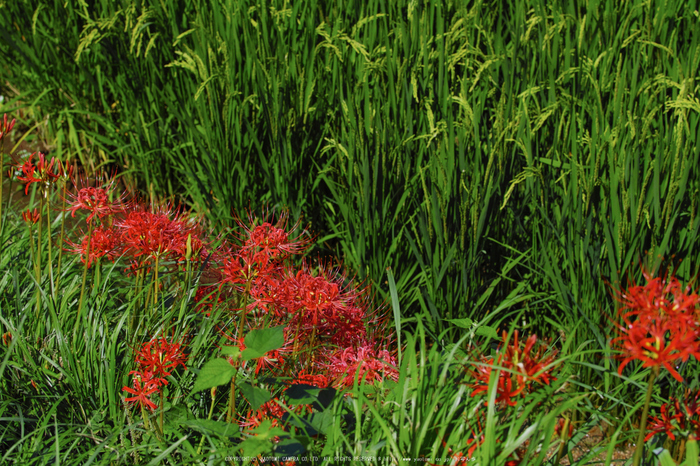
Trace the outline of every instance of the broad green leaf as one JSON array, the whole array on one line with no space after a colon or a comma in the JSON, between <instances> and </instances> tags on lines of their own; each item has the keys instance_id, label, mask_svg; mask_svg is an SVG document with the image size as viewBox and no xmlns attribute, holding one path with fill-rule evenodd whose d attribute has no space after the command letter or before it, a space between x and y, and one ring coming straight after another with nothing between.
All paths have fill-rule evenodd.
<instances>
[{"instance_id":1,"label":"broad green leaf","mask_svg":"<svg viewBox=\"0 0 700 466\"><path fill-rule=\"evenodd\" d=\"M336 390L333 388L319 388L305 384L293 384L286 389L285 395L290 405L312 404L314 409L321 411L330 406L336 394Z\"/></svg>"},{"instance_id":2,"label":"broad green leaf","mask_svg":"<svg viewBox=\"0 0 700 466\"><path fill-rule=\"evenodd\" d=\"M260 406L271 399L271 394L267 390L254 386L249 383L241 383L238 387L248 402L250 403L254 411L260 408Z\"/></svg>"},{"instance_id":3,"label":"broad green leaf","mask_svg":"<svg viewBox=\"0 0 700 466\"><path fill-rule=\"evenodd\" d=\"M234 359L238 359L239 358L241 354L241 349L237 346L224 346L221 350L221 354L226 356L230 356Z\"/></svg>"},{"instance_id":4,"label":"broad green leaf","mask_svg":"<svg viewBox=\"0 0 700 466\"><path fill-rule=\"evenodd\" d=\"M225 359L218 358L208 361L200 371L194 384L193 393L228 383L236 372L238 370Z\"/></svg>"},{"instance_id":5,"label":"broad green leaf","mask_svg":"<svg viewBox=\"0 0 700 466\"><path fill-rule=\"evenodd\" d=\"M244 342L246 347L242 354L244 360L248 360L258 358L263 356L268 352L281 348L285 344L284 335L284 330L285 326L279 326L271 328L252 330L245 338Z\"/></svg>"}]
</instances>

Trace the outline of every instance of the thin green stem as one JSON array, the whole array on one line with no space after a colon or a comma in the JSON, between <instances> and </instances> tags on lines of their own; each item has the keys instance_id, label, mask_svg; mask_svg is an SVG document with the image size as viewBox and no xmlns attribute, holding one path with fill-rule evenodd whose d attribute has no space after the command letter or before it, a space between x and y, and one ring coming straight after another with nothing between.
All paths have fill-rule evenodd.
<instances>
[{"instance_id":1,"label":"thin green stem","mask_svg":"<svg viewBox=\"0 0 700 466\"><path fill-rule=\"evenodd\" d=\"M67 186L67 181L64 180L63 185L63 200L61 220L61 228L60 245L59 249L57 270L56 277L56 289L59 289L60 276L62 263L63 251L63 246L65 238L65 221Z\"/></svg>"},{"instance_id":2,"label":"thin green stem","mask_svg":"<svg viewBox=\"0 0 700 466\"><path fill-rule=\"evenodd\" d=\"M160 401L160 430L163 435L164 432L164 407L163 394L162 390L159 391Z\"/></svg>"},{"instance_id":3,"label":"thin green stem","mask_svg":"<svg viewBox=\"0 0 700 466\"><path fill-rule=\"evenodd\" d=\"M234 375L231 382L230 389L230 394L229 398L227 418L227 422L233 422L233 418L235 413L235 384L236 376Z\"/></svg>"},{"instance_id":4,"label":"thin green stem","mask_svg":"<svg viewBox=\"0 0 700 466\"><path fill-rule=\"evenodd\" d=\"M142 417L144 421L144 426L147 431L149 428L148 414L142 401L140 404Z\"/></svg>"},{"instance_id":5,"label":"thin green stem","mask_svg":"<svg viewBox=\"0 0 700 466\"><path fill-rule=\"evenodd\" d=\"M640 423L639 434L638 432L636 447L633 460L633 466L639 466L643 457L645 432L651 399L653 391L653 384L659 372L659 367L656 365L650 373L644 407Z\"/></svg>"},{"instance_id":6,"label":"thin green stem","mask_svg":"<svg viewBox=\"0 0 700 466\"><path fill-rule=\"evenodd\" d=\"M213 387L210 392L212 399L208 416L207 420L211 420L212 418L216 402L216 387ZM205 438L205 436L202 436L198 449L197 454L201 454L201 450L202 450Z\"/></svg>"},{"instance_id":7,"label":"thin green stem","mask_svg":"<svg viewBox=\"0 0 700 466\"><path fill-rule=\"evenodd\" d=\"M37 318L39 317L41 300L40 301L41 289L41 260L42 250L41 246L42 240L42 223L43 201L42 197L40 201L39 214L38 227L37 242L35 262L36 270L35 268L37 286L35 295L36 301L35 311Z\"/></svg>"},{"instance_id":8,"label":"thin green stem","mask_svg":"<svg viewBox=\"0 0 700 466\"><path fill-rule=\"evenodd\" d=\"M88 225L88 232L87 247L85 253L86 255L84 263L84 267L82 281L81 291L78 310L77 314L75 327L74 332L77 331L78 326L80 321L81 312L83 307L85 289L88 266L90 258L90 246L92 230L92 221Z\"/></svg>"},{"instance_id":9,"label":"thin green stem","mask_svg":"<svg viewBox=\"0 0 700 466\"><path fill-rule=\"evenodd\" d=\"M3 176L4 170L4 153L1 151L4 146L4 134L3 137L0 137L0 241L2 238L4 230L4 223L2 215L3 194L4 190L3 182L4 182ZM0 249L0 262L1 264L2 249Z\"/></svg>"},{"instance_id":10,"label":"thin green stem","mask_svg":"<svg viewBox=\"0 0 700 466\"><path fill-rule=\"evenodd\" d=\"M155 264L154 279L154 297L153 301L154 305L154 309L157 305L158 301L158 297L159 275L158 271L159 267L159 264L160 250L159 252L156 256Z\"/></svg>"},{"instance_id":11,"label":"thin green stem","mask_svg":"<svg viewBox=\"0 0 700 466\"><path fill-rule=\"evenodd\" d=\"M47 210L46 214L47 222L48 244L48 266L49 276L51 291L52 298L55 299L55 292L56 288L54 282L53 272L52 255L52 237L51 224L50 209L47 204ZM46 187L44 193L44 198L48 200L48 187Z\"/></svg>"}]
</instances>

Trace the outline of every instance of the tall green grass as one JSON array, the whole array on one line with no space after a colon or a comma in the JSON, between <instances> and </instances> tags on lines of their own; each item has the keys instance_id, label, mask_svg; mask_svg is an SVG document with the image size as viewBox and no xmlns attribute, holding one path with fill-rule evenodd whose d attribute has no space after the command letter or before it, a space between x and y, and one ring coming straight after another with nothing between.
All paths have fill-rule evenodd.
<instances>
[{"instance_id":1,"label":"tall green grass","mask_svg":"<svg viewBox=\"0 0 700 466\"><path fill-rule=\"evenodd\" d=\"M232 207L284 204L313 223L330 249L343 254L346 264L387 292L385 268L394 269L406 312L435 314L438 333L446 319L473 314L469 303L482 295L507 262L499 243L524 251L532 247L539 267L560 263L548 274L550 283L604 275L615 283L647 248L654 254L688 256L697 232L695 211L697 135L696 71L699 58L697 2L553 3L530 1L450 3L350 2L329 8L320 3L162 2L138 4L125 1L91 4L11 2L0 21L8 79L52 116L48 122L56 156L78 158L87 167L117 163L149 194L181 195L218 222L227 223ZM571 313L580 290L565 291L555 284ZM506 279L495 291L502 298L514 288ZM596 284L595 299L585 297L585 305L598 301L603 288ZM519 267L512 279L522 280L527 270ZM570 260L582 264L560 262L565 251Z\"/></svg>"},{"instance_id":2,"label":"tall green grass","mask_svg":"<svg viewBox=\"0 0 700 466\"><path fill-rule=\"evenodd\" d=\"M320 235L320 254L337 253L360 278L368 278L382 297L389 297L388 267L392 269L400 308L399 320L410 330L423 315L427 333L444 345L459 340L464 330L454 325L455 319L498 320L509 310L524 310L517 324L538 333L570 332L579 321L574 347L593 344L598 351L606 351L613 304L606 281L616 288L641 278L640 263L655 271L663 260L672 261L682 279L689 280L698 273L698 154L700 27L698 0L554 2L531 0L452 2L293 2L123 2L94 3L20 1L4 3L0 17L0 52L5 59L4 78L49 116L45 126L57 157L77 159L86 167L117 164L147 194L181 196L220 226L229 223L231 208L287 205L295 218L303 216ZM608 393L612 384L610 363L577 366L577 375L590 388Z\"/></svg>"}]
</instances>

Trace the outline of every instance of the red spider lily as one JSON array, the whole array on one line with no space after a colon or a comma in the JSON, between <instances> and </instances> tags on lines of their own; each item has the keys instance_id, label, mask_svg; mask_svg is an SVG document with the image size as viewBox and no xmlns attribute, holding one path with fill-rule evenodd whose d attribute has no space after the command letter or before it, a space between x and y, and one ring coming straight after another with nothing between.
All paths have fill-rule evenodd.
<instances>
[{"instance_id":1,"label":"red spider lily","mask_svg":"<svg viewBox=\"0 0 700 466\"><path fill-rule=\"evenodd\" d=\"M123 218L114 223L120 230L123 243L126 250L134 257L145 257L146 261L167 256L171 254L179 256L175 258L183 258L188 236L195 230L196 226L182 219L178 209L173 209L169 206L165 206L154 212L147 211L143 206L136 206L129 209Z\"/></svg>"},{"instance_id":2,"label":"red spider lily","mask_svg":"<svg viewBox=\"0 0 700 466\"><path fill-rule=\"evenodd\" d=\"M567 419L565 418L559 418L555 426L554 433L554 437L561 437L566 427ZM568 423L567 438L572 438L574 430L574 423Z\"/></svg>"},{"instance_id":3,"label":"red spider lily","mask_svg":"<svg viewBox=\"0 0 700 466\"><path fill-rule=\"evenodd\" d=\"M143 344L142 348L136 355L136 360L139 364L141 368L140 372L149 375L148 379L158 381L162 386L168 382L163 378L171 375L171 370L181 365L186 369L185 362L188 358L183 352L182 344L177 342L169 343L166 338L160 337Z\"/></svg>"},{"instance_id":4,"label":"red spider lily","mask_svg":"<svg viewBox=\"0 0 700 466\"><path fill-rule=\"evenodd\" d=\"M288 273L279 285L277 296L277 304L285 308L292 315L291 324L305 330L314 329L318 331L325 331L329 327L334 327L340 316L353 306L364 291L351 285L344 285L348 280L339 270L321 266L317 276L312 276L306 264L296 274Z\"/></svg>"},{"instance_id":5,"label":"red spider lily","mask_svg":"<svg viewBox=\"0 0 700 466\"><path fill-rule=\"evenodd\" d=\"M363 307L351 306L337 314L335 319L326 323L324 322L320 329L322 334L330 336L330 344L342 348L360 345L367 341L368 337L366 327L367 312Z\"/></svg>"},{"instance_id":6,"label":"red spider lily","mask_svg":"<svg viewBox=\"0 0 700 466\"><path fill-rule=\"evenodd\" d=\"M509 374L506 370L502 370L499 374L497 385L497 394L495 402L498 404L503 403L510 406L514 406L518 403L514 399L526 389L526 384L516 384L515 390L513 387L513 381ZM476 370L472 371L471 375L475 378L477 382L470 386L474 389L471 395L473 397L481 393L486 393L488 390L489 379L495 363L493 358L481 358L481 364L476 365Z\"/></svg>"},{"instance_id":7,"label":"red spider lily","mask_svg":"<svg viewBox=\"0 0 700 466\"><path fill-rule=\"evenodd\" d=\"M241 250L235 251L229 248L222 255L220 271L221 275L220 285L229 283L235 291L246 298L241 307L247 312L256 311L256 315L272 313L274 318L286 317L286 308L279 305L279 294L282 281L281 274L286 273L283 267L278 261L271 259L266 253Z\"/></svg>"},{"instance_id":8,"label":"red spider lily","mask_svg":"<svg viewBox=\"0 0 700 466\"><path fill-rule=\"evenodd\" d=\"M70 247L67 251L80 255L83 263L87 262L88 268L97 258L106 257L108 261L113 261L121 252L121 241L119 231L113 228L100 226L93 230L90 239L86 234L78 245L67 239L66 242ZM90 251L88 251L88 241L90 246Z\"/></svg>"},{"instance_id":9,"label":"red spider lily","mask_svg":"<svg viewBox=\"0 0 700 466\"><path fill-rule=\"evenodd\" d=\"M157 406L150 400L149 396L159 391L157 387L150 387L142 383L141 379L138 375L133 378L133 388L124 386L122 390L134 395L134 397L125 398L125 401L132 402L137 402L153 411L157 410Z\"/></svg>"},{"instance_id":10,"label":"red spider lily","mask_svg":"<svg viewBox=\"0 0 700 466\"><path fill-rule=\"evenodd\" d=\"M243 420L239 421L239 425L243 428L247 430L252 430L257 428L266 420L271 420L271 427L280 427L280 421L275 418L269 418L267 413L261 408L256 411L250 410L247 415Z\"/></svg>"},{"instance_id":11,"label":"red spider lily","mask_svg":"<svg viewBox=\"0 0 700 466\"><path fill-rule=\"evenodd\" d=\"M545 357L543 353L547 349L545 345L539 345L536 352L533 351L537 342L537 335L531 335L526 341L525 345L521 350L518 341L518 331L514 331L514 344L506 345L501 362L515 369L517 373L517 380L519 384L534 382L543 383L549 385L550 380L556 380L551 374L551 366L555 358L556 352L552 351ZM502 335L505 344L507 340L507 335L504 331Z\"/></svg>"},{"instance_id":12,"label":"red spider lily","mask_svg":"<svg viewBox=\"0 0 700 466\"><path fill-rule=\"evenodd\" d=\"M256 309L262 313L267 314L272 311L277 319L285 316L284 309L279 306L274 306L277 300L277 294L280 281L274 274L267 274L257 278L250 288L249 295L250 300L247 306L247 310L251 311Z\"/></svg>"},{"instance_id":13,"label":"red spider lily","mask_svg":"<svg viewBox=\"0 0 700 466\"><path fill-rule=\"evenodd\" d=\"M667 404L666 402L660 407L660 417L650 417L647 428L649 432L644 440L645 442L658 433L666 433L670 439L675 440L677 434L685 437L694 436L696 437L700 435L700 405L698 401L700 397L700 391L696 392L692 397L690 391L686 391L684 400L682 404L678 399L672 397Z\"/></svg>"},{"instance_id":14,"label":"red spider lily","mask_svg":"<svg viewBox=\"0 0 700 466\"><path fill-rule=\"evenodd\" d=\"M545 356L546 346L540 345L535 352L534 350L538 338L534 335L530 336L521 350L517 330L514 334L514 340L512 344L508 344L508 335L504 331L502 335L505 349L500 350L497 358L480 356L478 363L473 364L471 374L477 381L470 386L473 388L472 397L488 391L489 380L494 367L500 367L496 389L497 391L496 403L502 403L513 407L518 403L513 399L519 395L523 396L534 388L534 383L547 384L552 380L556 380L551 374L556 353L553 351Z\"/></svg>"},{"instance_id":15,"label":"red spider lily","mask_svg":"<svg viewBox=\"0 0 700 466\"><path fill-rule=\"evenodd\" d=\"M288 228L288 212L283 211L274 225L267 221L267 214L263 215L260 225L254 225L259 221L250 211L248 214L248 224L244 223L240 218L236 218L236 222L243 229L245 233L242 239L243 243L242 249L247 251L262 252L272 258L276 258L288 255L294 255L303 253L314 239L310 237L302 238L306 232L305 230L295 235L300 225L299 222Z\"/></svg>"},{"instance_id":16,"label":"red spider lily","mask_svg":"<svg viewBox=\"0 0 700 466\"><path fill-rule=\"evenodd\" d=\"M696 329L686 328L682 330L677 329L677 322L662 319L657 321L649 322L645 325L638 321L626 327L618 328L621 335L613 341L623 352L622 361L618 370L619 375L628 363L634 360L643 361L643 367L665 367L675 379L682 383L683 379L674 366L679 361L686 361L691 354L698 358L700 350Z\"/></svg>"},{"instance_id":17,"label":"red spider lily","mask_svg":"<svg viewBox=\"0 0 700 466\"><path fill-rule=\"evenodd\" d=\"M188 261L196 267L203 270L208 259L211 255L208 249L208 245L205 241L205 236L199 224L192 219L189 225L192 229L187 233L187 237L182 241L176 242L174 247L175 257L177 261ZM182 263L182 269L185 270L186 264Z\"/></svg>"},{"instance_id":18,"label":"red spider lily","mask_svg":"<svg viewBox=\"0 0 700 466\"><path fill-rule=\"evenodd\" d=\"M700 299L688 286L684 289L676 278L669 274L665 279L658 277L654 278L644 269L643 274L648 283L644 286L633 285L626 293L620 292L615 293L616 298L622 305L618 312L623 324L618 326L618 337L613 340L613 345L623 352L619 357L622 361L617 373L622 374L624 367L633 360L643 361L643 367L665 367L678 382L684 380L675 369L677 361L686 361L691 355L700 359L700 342L698 338L700 331L696 317L696 313Z\"/></svg>"},{"instance_id":19,"label":"red spider lily","mask_svg":"<svg viewBox=\"0 0 700 466\"><path fill-rule=\"evenodd\" d=\"M22 217L25 222L30 225L35 224L40 220L40 215L38 209L34 209L33 213L30 208L26 211L22 212Z\"/></svg>"},{"instance_id":20,"label":"red spider lily","mask_svg":"<svg viewBox=\"0 0 700 466\"><path fill-rule=\"evenodd\" d=\"M76 193L69 193L65 200L73 218L77 210L85 210L90 213L86 220L89 224L95 216L101 219L106 216L124 211L128 204L127 199L129 194L125 192L113 199L109 198L114 198L115 182L115 178L111 178L104 187L95 187L89 186L87 180L83 179L73 183Z\"/></svg>"},{"instance_id":21,"label":"red spider lily","mask_svg":"<svg viewBox=\"0 0 700 466\"><path fill-rule=\"evenodd\" d=\"M397 359L386 350L376 350L373 345L366 343L365 345L354 348L339 349L328 358L328 363L324 365L335 387L352 387L357 376L360 383L370 384L385 379L398 380Z\"/></svg>"},{"instance_id":22,"label":"red spider lily","mask_svg":"<svg viewBox=\"0 0 700 466\"><path fill-rule=\"evenodd\" d=\"M679 430L679 422L683 420L683 415L679 412L680 410L676 399L674 410L674 404L664 403L660 409L660 417L651 417L647 426L647 430L648 432L644 440L645 442L655 435L664 432L673 440L675 440L674 432Z\"/></svg>"},{"instance_id":23,"label":"red spider lily","mask_svg":"<svg viewBox=\"0 0 700 466\"><path fill-rule=\"evenodd\" d=\"M640 319L655 318L659 316L678 317L682 318L686 315L695 313L700 300L697 294L693 293L690 284L684 289L676 277L669 273L665 278L652 276L647 270L642 269L642 273L647 282L644 286L634 284L626 292L618 291L614 293L615 299L622 304L620 314L629 321L631 316L639 316ZM668 299L673 296L673 300Z\"/></svg>"},{"instance_id":24,"label":"red spider lily","mask_svg":"<svg viewBox=\"0 0 700 466\"><path fill-rule=\"evenodd\" d=\"M51 158L50 162L47 162L43 153L38 152L38 159L36 166L32 161L33 157L36 153L31 154L27 160L20 165L18 162L16 168L22 172L22 176L18 176L17 179L26 183L25 192L26 196L30 187L33 183L38 183L46 187L57 180L60 176L60 167L58 174L54 170L55 159ZM60 162L57 166L61 167Z\"/></svg>"},{"instance_id":25,"label":"red spider lily","mask_svg":"<svg viewBox=\"0 0 700 466\"><path fill-rule=\"evenodd\" d=\"M17 120L13 118L8 125L8 121L7 114L4 114L3 119L3 123L0 132L0 139L1 139L7 134L12 131L16 121Z\"/></svg>"},{"instance_id":26,"label":"red spider lily","mask_svg":"<svg viewBox=\"0 0 700 466\"><path fill-rule=\"evenodd\" d=\"M296 384L313 386L319 388L326 388L330 386L330 379L326 375L320 374L309 374L302 370L288 385L294 385Z\"/></svg>"},{"instance_id":27,"label":"red spider lily","mask_svg":"<svg viewBox=\"0 0 700 466\"><path fill-rule=\"evenodd\" d=\"M273 399L265 403L256 411L250 411L244 420L238 423L244 428L250 430L257 428L263 421L267 420L271 421L273 427L282 427L282 419L290 411L299 415L312 413L313 409L311 405L302 404L293 406L287 405L284 401L274 397Z\"/></svg>"}]
</instances>

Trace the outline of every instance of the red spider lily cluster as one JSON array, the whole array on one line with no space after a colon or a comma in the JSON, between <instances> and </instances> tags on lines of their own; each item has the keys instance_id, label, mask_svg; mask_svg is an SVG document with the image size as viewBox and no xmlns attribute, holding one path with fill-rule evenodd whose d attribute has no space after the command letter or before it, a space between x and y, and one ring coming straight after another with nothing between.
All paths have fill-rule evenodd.
<instances>
[{"instance_id":1,"label":"red spider lily cluster","mask_svg":"<svg viewBox=\"0 0 700 466\"><path fill-rule=\"evenodd\" d=\"M25 194L28 194L29 189L35 182L46 189L50 185L56 182L65 173L63 166L52 157L50 161L46 162L45 154L40 152L31 154L26 161L17 165L17 169L22 173L16 178L25 184ZM38 160L35 164L33 161L33 157L37 154Z\"/></svg>"},{"instance_id":2,"label":"red spider lily cluster","mask_svg":"<svg viewBox=\"0 0 700 466\"><path fill-rule=\"evenodd\" d=\"M379 350L367 345L355 347L349 347L342 351L338 351L332 354L324 366L336 386L352 387L356 376L361 383L371 383L387 378L398 381L397 363L395 358L388 350Z\"/></svg>"},{"instance_id":3,"label":"red spider lily cluster","mask_svg":"<svg viewBox=\"0 0 700 466\"><path fill-rule=\"evenodd\" d=\"M313 269L307 261L297 268L291 264L291 255L303 253L311 241L304 231L298 233L298 224L289 227L284 213L274 224L266 218L259 221L249 215L247 225L238 220L242 231L235 243L226 243L216 251L215 262L220 265L220 287L218 295L234 295L231 311L236 318L219 327L222 334L242 351L246 349L244 339L251 329L284 325L285 344L281 348L269 352L255 361L243 363L243 368L258 376L264 374L292 379L296 382L321 388L334 387L338 389L353 386L356 375L360 384L373 384L383 380L398 380L396 359L386 348L387 344L382 337L382 317L369 311L371 302L366 297L367 290L355 287L339 270L323 264ZM263 420L279 421L279 413L266 406L250 414L240 425L247 428L257 426ZM376 332L367 332L370 325Z\"/></svg>"},{"instance_id":4,"label":"red spider lily cluster","mask_svg":"<svg viewBox=\"0 0 700 466\"><path fill-rule=\"evenodd\" d=\"M161 388L169 383L167 377L180 365L186 369L185 362L187 358L183 351L184 349L180 342L168 342L166 338L160 337L143 344L142 348L136 353L135 359L139 368L129 374L133 376L133 387L124 386L123 390L135 396L124 399L128 402L138 403L143 407L155 411L157 406L151 399L151 394L160 393Z\"/></svg>"},{"instance_id":5,"label":"red spider lily cluster","mask_svg":"<svg viewBox=\"0 0 700 466\"><path fill-rule=\"evenodd\" d=\"M660 408L660 415L657 417L651 417L647 427L648 433L644 440L646 442L656 434L665 433L671 440L675 440L677 435L684 437L691 435L700 438L700 390L693 394L687 390L683 402L673 397L668 402L663 404Z\"/></svg>"},{"instance_id":6,"label":"red spider lily cluster","mask_svg":"<svg viewBox=\"0 0 700 466\"><path fill-rule=\"evenodd\" d=\"M304 381L320 388L333 387L339 389L353 386L357 377L360 384L376 384L381 380L398 380L397 361L384 337L385 318L372 308L365 289L357 286L337 268L325 263L312 268L308 261L295 266L291 257L305 252L314 239L298 223L291 225L285 212L274 220L269 213L259 219L250 213L245 221L237 217L238 231L215 248L204 233L204 229L181 209L168 205L153 208L129 197L126 193L119 194L113 177L100 177L93 187L84 180L73 181L72 191L64 196L67 211L73 216L84 212L88 229L78 241L67 240L67 250L77 254L88 267L99 261L125 261L129 266L125 273L143 277L149 273L158 274L159 268L195 267L205 269L215 282L200 285L194 297L194 310L210 317L216 305L221 308L218 330L231 344L244 352L246 334L255 329L284 326L285 345L254 360L241 362L241 369L252 378L274 376ZM137 354L137 362L143 367L134 372L133 386L123 389L133 396L127 399L152 410L154 405L150 398L166 380L163 372L146 363L146 356L155 344L167 345L164 340L155 340ZM242 427L259 425L254 420L274 420L279 413L268 406L250 413L241 423Z\"/></svg>"},{"instance_id":7,"label":"red spider lily cluster","mask_svg":"<svg viewBox=\"0 0 700 466\"><path fill-rule=\"evenodd\" d=\"M207 254L203 242L201 229L196 223L185 217L181 210L168 205L162 206L153 211L137 202L127 201L125 195L117 196L115 200L109 201L112 183L106 188L81 188L68 202L69 209L73 215L80 210L86 210L89 214L86 221L94 223L95 217L102 223L96 226L92 225L87 233L77 242L67 241L69 251L79 255L82 261L90 266L95 260L102 258L111 261L123 256L131 263L126 272L135 273L143 270L148 271L157 261L164 262L184 263L188 254L197 257Z\"/></svg>"},{"instance_id":8,"label":"red spider lily cluster","mask_svg":"<svg viewBox=\"0 0 700 466\"><path fill-rule=\"evenodd\" d=\"M85 220L85 228L78 238L65 239L64 250L76 254L85 265L83 279L88 268L120 261L126 266L125 274L136 276L136 288L150 282L154 287L146 296L145 308L158 303L157 294L171 283L178 294L183 288L172 281L160 282L162 268L171 272L199 270L211 279L193 285L197 287L191 308L204 318L216 315L221 318L216 327L223 338L242 352L246 350L246 337L253 330L284 326L284 345L251 360L230 359L240 375L258 383L271 377L289 381L287 385L343 390L356 384L371 385L398 380L397 361L391 340L387 339L387 315L374 308L367 289L357 285L335 265L293 259L308 250L314 239L298 223L292 224L284 212L275 217L268 212L259 218L249 213L246 219L236 218L237 231L227 238L209 240L200 223L180 208L169 204L154 207L119 190L115 176L102 175L90 181L84 176L73 176L72 168L41 154L36 162L33 155L16 167L27 194L32 183L47 188L59 178L66 182L61 199L64 212ZM135 353L136 370L130 372L132 383L123 387L125 401L139 405L148 429L147 411L155 411L169 376L187 361L182 344L160 337L146 342ZM288 414L306 415L314 411L314 405L285 404L285 388L278 388L274 398L257 409L231 408L229 420L249 433L266 421L283 428ZM23 216L28 223L36 222L41 211L27 212ZM146 281L147 274L153 274L154 280Z\"/></svg>"},{"instance_id":9,"label":"red spider lily cluster","mask_svg":"<svg viewBox=\"0 0 700 466\"><path fill-rule=\"evenodd\" d=\"M117 196L115 186L116 180L113 176L106 179L107 180L98 179L98 181L103 181L103 186L92 186L85 177L81 177L74 182L73 189L66 197L66 201L72 216L75 217L76 211L83 210L90 212L86 220L89 224L95 216L101 219L108 216L123 212L129 205L127 192L123 192Z\"/></svg>"},{"instance_id":10,"label":"red spider lily cluster","mask_svg":"<svg viewBox=\"0 0 700 466\"><path fill-rule=\"evenodd\" d=\"M546 345L537 343L537 335L531 335L522 347L519 337L518 331L514 331L512 344L506 331L502 333L503 345L496 357L479 356L477 363L473 364L471 374L475 381L471 386L473 388L472 397L488 392L489 380L494 368L501 369L498 374L496 403L500 405L515 406L517 396L522 397L536 389L538 385L547 384L556 379L551 375L554 368L555 351L549 351Z\"/></svg>"},{"instance_id":11,"label":"red spider lily cluster","mask_svg":"<svg viewBox=\"0 0 700 466\"><path fill-rule=\"evenodd\" d=\"M642 361L643 367L666 368L675 379L682 382L682 378L674 366L680 361L687 361L690 356L700 358L700 329L698 321L698 306L700 298L689 286L683 287L675 276L668 274L667 278L654 277L646 271L642 271L647 282L644 286L634 285L625 292L618 292L615 297L622 305L619 309L619 315L624 324L616 326L619 334L613 344L623 353L620 357L622 361L618 371L621 375L625 366L635 360Z\"/></svg>"}]
</instances>

